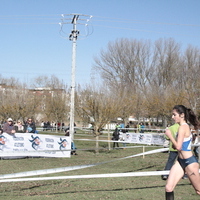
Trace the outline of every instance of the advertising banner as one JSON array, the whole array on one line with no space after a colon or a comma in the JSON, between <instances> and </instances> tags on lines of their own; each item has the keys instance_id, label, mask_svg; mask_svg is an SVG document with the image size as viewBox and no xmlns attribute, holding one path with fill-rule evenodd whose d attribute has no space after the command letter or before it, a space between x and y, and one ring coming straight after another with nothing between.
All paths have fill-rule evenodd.
<instances>
[{"instance_id":1,"label":"advertising banner","mask_svg":"<svg viewBox=\"0 0 200 200\"><path fill-rule=\"evenodd\" d=\"M152 134L152 144L157 145L164 145L165 139L164 134Z\"/></svg>"},{"instance_id":2,"label":"advertising banner","mask_svg":"<svg viewBox=\"0 0 200 200\"><path fill-rule=\"evenodd\" d=\"M4 133L0 135L0 157L32 157L70 157L71 153L71 137L63 136L42 135L38 134L22 133L15 133L14 135L10 135L6 133Z\"/></svg>"},{"instance_id":3,"label":"advertising banner","mask_svg":"<svg viewBox=\"0 0 200 200\"><path fill-rule=\"evenodd\" d=\"M142 133L125 133L125 135L124 133L122 137L124 142L125 140L128 143L147 144L148 145L163 145L165 140L163 134L158 134L160 135L156 134Z\"/></svg>"}]
</instances>

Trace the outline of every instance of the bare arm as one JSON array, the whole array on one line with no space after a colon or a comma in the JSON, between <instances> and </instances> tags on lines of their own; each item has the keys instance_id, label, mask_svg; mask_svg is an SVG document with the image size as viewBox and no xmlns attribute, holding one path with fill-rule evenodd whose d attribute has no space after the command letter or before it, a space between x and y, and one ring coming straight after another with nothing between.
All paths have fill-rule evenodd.
<instances>
[{"instance_id":1,"label":"bare arm","mask_svg":"<svg viewBox=\"0 0 200 200\"><path fill-rule=\"evenodd\" d=\"M188 125L183 125L179 127L177 140L176 144L174 144L176 149L179 151L183 150L182 149L182 146L185 134L185 127L183 127Z\"/></svg>"},{"instance_id":2,"label":"bare arm","mask_svg":"<svg viewBox=\"0 0 200 200\"><path fill-rule=\"evenodd\" d=\"M183 127L179 127L177 140L173 137L169 129L166 130L165 135L170 139L173 144L173 147L179 151L181 151L182 147L182 144L184 139L185 131Z\"/></svg>"},{"instance_id":3,"label":"bare arm","mask_svg":"<svg viewBox=\"0 0 200 200\"><path fill-rule=\"evenodd\" d=\"M168 129L166 129L165 134L171 141L173 144L174 145L177 143L175 139L172 135L170 130Z\"/></svg>"}]
</instances>

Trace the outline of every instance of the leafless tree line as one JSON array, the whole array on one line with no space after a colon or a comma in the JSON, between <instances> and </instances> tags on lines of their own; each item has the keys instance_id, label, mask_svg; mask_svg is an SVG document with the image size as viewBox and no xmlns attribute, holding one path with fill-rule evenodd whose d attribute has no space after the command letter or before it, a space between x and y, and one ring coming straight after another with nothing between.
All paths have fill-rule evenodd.
<instances>
[{"instance_id":1,"label":"leafless tree line","mask_svg":"<svg viewBox=\"0 0 200 200\"><path fill-rule=\"evenodd\" d=\"M95 134L98 135L100 128L111 120L121 117L126 123L129 116L133 116L136 118L145 117L150 119L155 118L162 118L164 122L171 123L171 112L174 105L179 104L183 104L193 109L199 116L200 112L199 92L200 90L200 49L189 45L185 50L181 50L181 44L177 43L172 39L160 39L152 43L149 41L141 41L130 39L126 39L122 38L108 44L107 48L101 51L94 59L94 71L101 76L102 84L95 84L95 81L86 87L80 87L77 91L77 101L76 108L82 118L86 119L94 125L95 129Z\"/></svg>"},{"instance_id":2,"label":"leafless tree line","mask_svg":"<svg viewBox=\"0 0 200 200\"><path fill-rule=\"evenodd\" d=\"M200 82L199 80L200 76L200 51L197 47L188 46L185 51L181 51L181 45L172 39L159 39L153 45L148 41L140 41L128 39L121 39L108 44L107 50L102 50L99 56L95 58L95 68L101 73L101 77L111 90L116 92L116 98L124 98L121 94L121 90L128 95L128 98L139 99L140 104L143 111L142 114L148 116L159 116L157 115L169 116L173 105L176 104L184 104L193 109L198 114L200 110L199 98ZM132 104L138 107L138 106L137 101Z\"/></svg>"},{"instance_id":3,"label":"leafless tree line","mask_svg":"<svg viewBox=\"0 0 200 200\"><path fill-rule=\"evenodd\" d=\"M107 47L98 54L94 59L94 64L93 69L100 77L100 84L94 78L89 85L77 85L76 89L75 108L75 121L79 120L87 124L92 124L94 130L94 134L97 138L101 133L101 129L108 123L120 116L126 124L130 115L138 119L144 117L151 119L154 118L161 118L168 123L171 118L171 113L172 107L176 104L183 104L193 109L200 116L200 104L199 100L200 84L200 50L196 47L189 45L184 51L181 47L181 44L176 42L172 39L160 39L155 42L122 38L108 43ZM39 77L34 81L35 87L64 88L66 93L61 99L60 93L54 93L53 98L38 97L28 94L25 85L19 85L18 92L8 92L1 95L0 100L1 117L4 119L9 116L14 116L13 118L32 116L42 112L50 120L57 121L67 119L69 115L69 90L64 86L62 82L55 77ZM11 87L16 85L15 79L11 78L8 82ZM1 82L7 81L0 77Z\"/></svg>"},{"instance_id":4,"label":"leafless tree line","mask_svg":"<svg viewBox=\"0 0 200 200\"><path fill-rule=\"evenodd\" d=\"M14 120L19 120L26 121L26 119L31 117L35 120L42 121L40 120L46 121L63 122L67 119L69 111L69 105L67 89L64 85L59 79L54 76L48 77L42 76L35 78L32 88L45 88L41 93L37 94L37 92L27 87L27 85L23 84L14 78L9 78L7 79L0 76L0 81L1 85L0 92L0 116L2 123L10 117Z\"/></svg>"}]
</instances>

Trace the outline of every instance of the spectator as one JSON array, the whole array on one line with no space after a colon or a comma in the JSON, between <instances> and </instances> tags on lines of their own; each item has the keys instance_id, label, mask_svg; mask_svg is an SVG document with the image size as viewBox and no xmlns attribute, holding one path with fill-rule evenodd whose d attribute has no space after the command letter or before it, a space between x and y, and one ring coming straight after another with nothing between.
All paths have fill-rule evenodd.
<instances>
[{"instance_id":1,"label":"spectator","mask_svg":"<svg viewBox=\"0 0 200 200\"><path fill-rule=\"evenodd\" d=\"M134 132L137 133L137 126L138 125L134 124Z\"/></svg>"},{"instance_id":2,"label":"spectator","mask_svg":"<svg viewBox=\"0 0 200 200\"><path fill-rule=\"evenodd\" d=\"M43 131L47 131L47 122L44 122L43 129Z\"/></svg>"},{"instance_id":3,"label":"spectator","mask_svg":"<svg viewBox=\"0 0 200 200\"><path fill-rule=\"evenodd\" d=\"M54 122L52 120L50 127L51 125L51 131L57 130L55 128L56 126Z\"/></svg>"},{"instance_id":4,"label":"spectator","mask_svg":"<svg viewBox=\"0 0 200 200\"><path fill-rule=\"evenodd\" d=\"M15 128L15 131L18 133L24 133L24 126L23 126L21 121L19 119L15 125L14 124Z\"/></svg>"},{"instance_id":5,"label":"spectator","mask_svg":"<svg viewBox=\"0 0 200 200\"><path fill-rule=\"evenodd\" d=\"M44 125L44 121L42 121L40 125L41 127L42 129Z\"/></svg>"},{"instance_id":6,"label":"spectator","mask_svg":"<svg viewBox=\"0 0 200 200\"><path fill-rule=\"evenodd\" d=\"M65 130L65 136L69 136L70 135L69 128L68 126Z\"/></svg>"},{"instance_id":7,"label":"spectator","mask_svg":"<svg viewBox=\"0 0 200 200\"><path fill-rule=\"evenodd\" d=\"M139 132L140 134L141 130L141 124L139 124L141 123L137 124L137 132Z\"/></svg>"},{"instance_id":8,"label":"spectator","mask_svg":"<svg viewBox=\"0 0 200 200\"><path fill-rule=\"evenodd\" d=\"M124 142L125 138L125 133L128 133L129 131L129 129L130 127L128 122L127 125L126 124L125 129L123 129L122 133L123 131L123 135L122 139ZM127 143L123 143L123 146L125 150L126 144Z\"/></svg>"},{"instance_id":9,"label":"spectator","mask_svg":"<svg viewBox=\"0 0 200 200\"><path fill-rule=\"evenodd\" d=\"M78 155L76 152L76 147L74 142L72 140L71 143L71 155ZM65 130L65 136L70 136L70 129L68 126Z\"/></svg>"},{"instance_id":10,"label":"spectator","mask_svg":"<svg viewBox=\"0 0 200 200\"><path fill-rule=\"evenodd\" d=\"M63 122L62 122L62 129L63 131L65 127L65 123Z\"/></svg>"},{"instance_id":11,"label":"spectator","mask_svg":"<svg viewBox=\"0 0 200 200\"><path fill-rule=\"evenodd\" d=\"M140 133L144 133L145 126L142 122L140 125Z\"/></svg>"},{"instance_id":12,"label":"spectator","mask_svg":"<svg viewBox=\"0 0 200 200\"><path fill-rule=\"evenodd\" d=\"M199 133L198 132L200 131L192 131L193 135L194 145L197 145L199 142L200 137L199 139ZM200 147L199 146L195 146L193 150L194 154L199 161L199 151Z\"/></svg>"},{"instance_id":13,"label":"spectator","mask_svg":"<svg viewBox=\"0 0 200 200\"><path fill-rule=\"evenodd\" d=\"M173 145L171 141L169 141L169 154L167 162L165 167L164 170L170 170L174 163L178 155L178 153L176 149L174 149L172 145ZM172 135L175 139L178 131L179 125L180 124L175 123L177 124L175 124L171 126L166 129L166 132L169 132L167 131L171 132ZM168 176L169 175L163 175L161 176L162 180L167 180ZM168 141L170 139L165 135L165 137Z\"/></svg>"},{"instance_id":14,"label":"spectator","mask_svg":"<svg viewBox=\"0 0 200 200\"><path fill-rule=\"evenodd\" d=\"M16 133L14 125L12 118L8 118L7 122L3 125L3 132L14 135L15 131Z\"/></svg>"},{"instance_id":15,"label":"spectator","mask_svg":"<svg viewBox=\"0 0 200 200\"><path fill-rule=\"evenodd\" d=\"M47 121L46 126L47 126L46 130L51 130L51 125L49 121Z\"/></svg>"},{"instance_id":16,"label":"spectator","mask_svg":"<svg viewBox=\"0 0 200 200\"><path fill-rule=\"evenodd\" d=\"M112 140L117 141L119 140L119 134L120 136L119 129L120 128L121 128L119 124L117 124L115 130L114 129ZM114 142L113 144L113 148L114 150L115 146L119 147L119 143L118 142Z\"/></svg>"},{"instance_id":17,"label":"spectator","mask_svg":"<svg viewBox=\"0 0 200 200\"><path fill-rule=\"evenodd\" d=\"M128 122L126 126L125 129L126 127L126 132L130 132L129 131L130 126Z\"/></svg>"},{"instance_id":18,"label":"spectator","mask_svg":"<svg viewBox=\"0 0 200 200\"><path fill-rule=\"evenodd\" d=\"M35 124L31 118L28 118L27 122L25 124L25 132L28 133L36 133L36 128Z\"/></svg>"}]
</instances>

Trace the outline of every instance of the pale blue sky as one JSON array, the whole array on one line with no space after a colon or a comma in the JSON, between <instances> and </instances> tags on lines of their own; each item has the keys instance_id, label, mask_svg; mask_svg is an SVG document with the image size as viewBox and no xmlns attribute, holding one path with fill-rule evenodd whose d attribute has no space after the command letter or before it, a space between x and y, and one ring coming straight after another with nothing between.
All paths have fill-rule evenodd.
<instances>
[{"instance_id":1,"label":"pale blue sky","mask_svg":"<svg viewBox=\"0 0 200 200\"><path fill-rule=\"evenodd\" d=\"M183 51L189 44L200 48L200 15L199 11L200 5L200 0L74 0L0 0L0 24L1 28L0 35L1 46L0 53L0 74L4 77L14 77L18 78L23 82L30 84L32 79L40 75L45 75L49 76L54 75L69 85L71 82L71 72L72 42L67 39L72 29L72 24L65 24L63 28L66 38L61 37L60 32L60 23L62 18L61 14L69 14L73 13L89 15L93 16L90 25L88 27L91 35L84 37L80 36L77 42L76 67L76 83L84 84L90 82L91 74L91 69L94 62L93 57L98 55L101 49L106 49L108 42L113 41L119 38L127 38L141 40L149 40L153 42L161 38L173 38L177 42L181 42ZM86 35L84 25L77 25L77 29L81 31L81 35Z\"/></svg>"}]
</instances>

